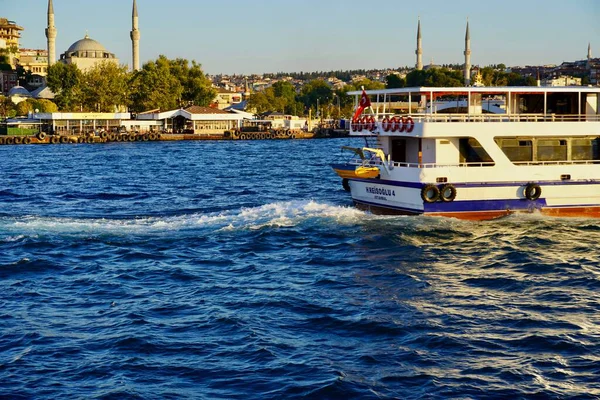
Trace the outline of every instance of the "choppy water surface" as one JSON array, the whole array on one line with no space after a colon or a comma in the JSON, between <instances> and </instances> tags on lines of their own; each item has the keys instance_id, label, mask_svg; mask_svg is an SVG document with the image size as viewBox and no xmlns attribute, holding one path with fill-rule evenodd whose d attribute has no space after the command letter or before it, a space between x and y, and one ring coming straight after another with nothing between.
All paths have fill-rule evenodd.
<instances>
[{"instance_id":1,"label":"choppy water surface","mask_svg":"<svg viewBox=\"0 0 600 400\"><path fill-rule=\"evenodd\" d=\"M427 217L377 217L355 210L328 163L338 161L339 149L348 139L312 141L119 143L105 145L3 146L0 153L0 398L286 399L419 398L600 398L600 229L598 220L554 219L533 215L479 223Z\"/></svg>"}]
</instances>

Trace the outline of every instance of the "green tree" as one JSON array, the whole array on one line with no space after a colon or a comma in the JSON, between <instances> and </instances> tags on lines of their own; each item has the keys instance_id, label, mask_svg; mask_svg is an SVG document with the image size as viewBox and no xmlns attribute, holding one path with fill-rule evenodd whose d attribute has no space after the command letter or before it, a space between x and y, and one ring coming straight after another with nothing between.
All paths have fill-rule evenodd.
<instances>
[{"instance_id":1,"label":"green tree","mask_svg":"<svg viewBox=\"0 0 600 400\"><path fill-rule=\"evenodd\" d=\"M170 110L177 108L181 104L182 98L183 88L180 80L171 73L171 63L165 56L161 55L156 61L150 61L143 65L142 69L133 74L130 84L131 94L130 98L132 111L139 112L155 109Z\"/></svg>"},{"instance_id":2,"label":"green tree","mask_svg":"<svg viewBox=\"0 0 600 400\"><path fill-rule=\"evenodd\" d=\"M54 64L48 69L47 82L48 86L55 94L55 100L58 107L61 111L76 111L81 105L81 93L83 77L82 73L75 64L66 64L59 62Z\"/></svg>"},{"instance_id":3,"label":"green tree","mask_svg":"<svg viewBox=\"0 0 600 400\"><path fill-rule=\"evenodd\" d=\"M18 103L15 108L16 108L16 115L19 116L25 116L27 115L34 110L32 102L29 101L29 99Z\"/></svg>"},{"instance_id":4,"label":"green tree","mask_svg":"<svg viewBox=\"0 0 600 400\"><path fill-rule=\"evenodd\" d=\"M87 71L83 74L82 97L82 103L84 111L105 112L115 112L121 106L128 105L129 77L126 66L121 66L109 61L103 61Z\"/></svg>"},{"instance_id":5,"label":"green tree","mask_svg":"<svg viewBox=\"0 0 600 400\"><path fill-rule=\"evenodd\" d=\"M406 80L405 78L401 78L399 75L395 74L391 74L386 77L386 88L401 88L406 87Z\"/></svg>"},{"instance_id":6,"label":"green tree","mask_svg":"<svg viewBox=\"0 0 600 400\"><path fill-rule=\"evenodd\" d=\"M298 108L296 102L296 92L295 88L291 83L283 81L278 81L272 86L273 91L273 95L277 102L282 112L289 114L296 114L298 110L302 110L302 107Z\"/></svg>"},{"instance_id":7,"label":"green tree","mask_svg":"<svg viewBox=\"0 0 600 400\"><path fill-rule=\"evenodd\" d=\"M58 108L56 104L53 102L49 100L45 99L36 99L34 102L34 111L37 109L41 113L53 113L58 112Z\"/></svg>"},{"instance_id":8,"label":"green tree","mask_svg":"<svg viewBox=\"0 0 600 400\"><path fill-rule=\"evenodd\" d=\"M26 86L27 83L31 81L32 75L33 75L31 71L26 71L21 65L17 65L16 70L17 74L17 78L22 86Z\"/></svg>"},{"instance_id":9,"label":"green tree","mask_svg":"<svg viewBox=\"0 0 600 400\"><path fill-rule=\"evenodd\" d=\"M248 101L248 109L258 114L260 114L269 111L271 108L271 103L266 93L264 92L257 92L251 95Z\"/></svg>"},{"instance_id":10,"label":"green tree","mask_svg":"<svg viewBox=\"0 0 600 400\"><path fill-rule=\"evenodd\" d=\"M319 109L322 105L331 104L333 97L333 92L327 83L321 79L316 79L309 82L302 87L299 97L300 100L306 109L312 109L315 113L317 110L317 103L319 103Z\"/></svg>"},{"instance_id":11,"label":"green tree","mask_svg":"<svg viewBox=\"0 0 600 400\"><path fill-rule=\"evenodd\" d=\"M0 95L0 118L4 119L5 118L11 118L15 116L16 115L16 111L14 103L8 98L2 95Z\"/></svg>"},{"instance_id":12,"label":"green tree","mask_svg":"<svg viewBox=\"0 0 600 400\"><path fill-rule=\"evenodd\" d=\"M212 82L205 76L200 64L193 60L190 62L185 59L180 58L173 60L169 60L171 74L179 81L182 87L181 99L184 103L188 103L203 106L209 106L215 99L217 92L212 86Z\"/></svg>"}]
</instances>

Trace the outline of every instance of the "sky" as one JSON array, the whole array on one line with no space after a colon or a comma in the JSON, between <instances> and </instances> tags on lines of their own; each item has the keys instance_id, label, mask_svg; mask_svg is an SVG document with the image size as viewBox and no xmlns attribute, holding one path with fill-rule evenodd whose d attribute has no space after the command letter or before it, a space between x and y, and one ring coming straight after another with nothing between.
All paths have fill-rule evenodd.
<instances>
[{"instance_id":1,"label":"sky","mask_svg":"<svg viewBox=\"0 0 600 400\"><path fill-rule=\"evenodd\" d=\"M272 72L301 72L362 69L378 69L414 66L415 58L417 21L422 20L423 64L458 64L464 62L464 43L466 23L468 18L471 36L472 64L482 66L503 63L509 66L557 64L586 58L588 43L591 43L593 57L600 57L600 0L481 0L380 0L374 1L342 0L209 0L138 0L141 63L152 60L163 54L170 58L183 58L199 62L207 74L258 74ZM130 39L132 0L54 0L55 22L57 30L57 57L73 43L88 34L117 56L123 64L131 65L131 43ZM47 48L45 35L47 8L47 0L0 0L0 16L14 21L25 29L22 33L21 48Z\"/></svg>"}]
</instances>

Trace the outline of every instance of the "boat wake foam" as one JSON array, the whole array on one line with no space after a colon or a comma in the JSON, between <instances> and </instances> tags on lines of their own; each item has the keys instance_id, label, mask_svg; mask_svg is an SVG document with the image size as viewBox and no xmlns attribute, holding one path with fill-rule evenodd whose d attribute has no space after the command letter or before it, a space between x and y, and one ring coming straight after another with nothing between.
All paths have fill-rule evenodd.
<instances>
[{"instance_id":1,"label":"boat wake foam","mask_svg":"<svg viewBox=\"0 0 600 400\"><path fill-rule=\"evenodd\" d=\"M212 213L197 213L179 216L161 217L142 217L122 219L97 218L93 219L77 218L28 216L24 217L0 217L0 240L13 241L17 238L30 237L40 235L101 235L162 234L175 231L206 229L217 231L252 230L274 227L293 227L310 220L317 224L322 223L348 225L358 224L365 220L382 218L366 214L354 208L326 204L310 200L302 201L278 202L255 207Z\"/></svg>"}]
</instances>

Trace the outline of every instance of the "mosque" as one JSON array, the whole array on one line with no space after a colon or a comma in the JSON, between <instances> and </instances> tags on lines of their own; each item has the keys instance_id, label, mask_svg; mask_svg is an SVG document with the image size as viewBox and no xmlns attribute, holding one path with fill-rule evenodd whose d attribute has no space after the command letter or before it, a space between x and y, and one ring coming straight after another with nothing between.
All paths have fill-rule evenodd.
<instances>
[{"instance_id":1,"label":"mosque","mask_svg":"<svg viewBox=\"0 0 600 400\"><path fill-rule=\"evenodd\" d=\"M77 41L70 46L60 57L59 61L66 64L75 64L80 70L84 72L92 68L99 63L106 61L113 62L118 65L120 60L112 53L111 53L99 42L90 38L87 34L84 38ZM56 62L56 44L57 30L55 26L55 18L53 6L53 0L48 0L47 24L46 33L48 49L48 68ZM138 23L138 14L136 0L133 0L132 23L132 30L130 35L132 42L132 69L136 71L140 69L139 58L139 45L140 35Z\"/></svg>"}]
</instances>

